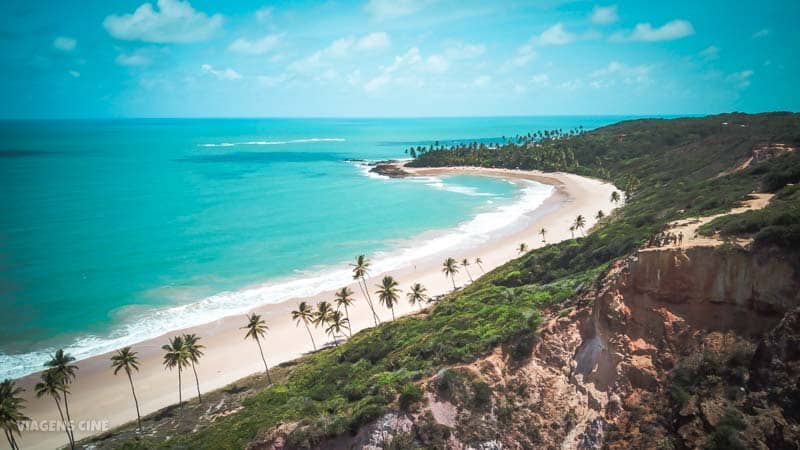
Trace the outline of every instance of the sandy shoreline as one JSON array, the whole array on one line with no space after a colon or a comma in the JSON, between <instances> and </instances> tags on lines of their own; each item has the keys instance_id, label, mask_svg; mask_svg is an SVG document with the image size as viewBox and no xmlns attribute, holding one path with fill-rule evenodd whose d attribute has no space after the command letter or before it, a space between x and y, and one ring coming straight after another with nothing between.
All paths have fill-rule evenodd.
<instances>
[{"instance_id":1,"label":"sandy shoreline","mask_svg":"<svg viewBox=\"0 0 800 450\"><path fill-rule=\"evenodd\" d=\"M527 219L524 228L501 236L492 236L487 241L467 248L449 249L445 252L423 258L389 273L397 279L404 292L412 283L419 282L426 286L431 296L451 291L453 285L440 272L441 262L449 255L457 259L481 257L487 272L517 256L516 247L523 241L532 249L543 245L538 231L543 227L547 229L547 241L551 243L570 238L569 227L579 213L587 219L587 229L594 225L596 211L603 210L607 215L611 210L610 194L616 188L608 183L571 174L476 168L438 168L408 169L413 175L426 176L461 174L490 176L511 179L527 179L554 186L553 194ZM177 374L163 370L161 347L171 335L184 332L197 333L207 350L197 369L202 392L216 389L263 369L255 343L243 339L244 316L223 317L210 323L177 331L136 344L132 348L140 354L141 368L134 378L142 414L146 415L177 401ZM71 387L70 412L74 420L108 421L110 428L135 419L129 384L123 375L115 377L109 369L109 353L79 361L78 378ZM268 363L273 365L296 358L312 348L304 327L297 328L289 315L299 301L306 300L315 303L322 300L332 301L333 291L325 291L312 296L259 307L252 310L262 315L270 327L264 347ZM37 373L18 379L19 385L25 389L26 406L24 413L36 421L59 419L53 399L35 399L32 387L40 377ZM21 442L22 448L53 448L65 444L66 437L63 431L47 432L23 432ZM354 332L372 325L369 309L353 283L350 288L356 293L356 304L349 310ZM192 376L186 376L183 385L184 399L191 398L196 392ZM405 291L395 312L398 316L415 310L405 300ZM372 291L384 273L372 273L368 283ZM462 286L470 280L461 268L455 282ZM329 340L321 330L313 330L315 340L319 343ZM391 312L381 307L378 312L382 320L390 319ZM469 267L473 277L481 275L481 269L474 265ZM88 436L92 432L76 430L76 439Z\"/></svg>"}]
</instances>

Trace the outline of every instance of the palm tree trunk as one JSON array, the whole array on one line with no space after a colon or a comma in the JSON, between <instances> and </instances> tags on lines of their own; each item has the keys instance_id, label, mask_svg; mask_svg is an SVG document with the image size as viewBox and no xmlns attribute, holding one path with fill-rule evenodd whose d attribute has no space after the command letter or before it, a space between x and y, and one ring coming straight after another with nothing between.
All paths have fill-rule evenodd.
<instances>
[{"instance_id":1,"label":"palm tree trunk","mask_svg":"<svg viewBox=\"0 0 800 450\"><path fill-rule=\"evenodd\" d=\"M372 312L374 321L376 326L379 324L380 320L376 313L373 305L371 300L371 296L369 295L369 291L364 277L362 275L361 280L363 284L363 292L365 295L369 306Z\"/></svg>"},{"instance_id":2,"label":"palm tree trunk","mask_svg":"<svg viewBox=\"0 0 800 450\"><path fill-rule=\"evenodd\" d=\"M70 434L73 444L75 443L74 433L72 429L71 417L70 416L68 404L68 396L67 392L63 392L64 406L65 411L66 413L67 425L68 433Z\"/></svg>"},{"instance_id":3,"label":"palm tree trunk","mask_svg":"<svg viewBox=\"0 0 800 450\"><path fill-rule=\"evenodd\" d=\"M454 290L454 291L456 290L456 286L454 278L454 275L451 274L451 278Z\"/></svg>"},{"instance_id":4,"label":"palm tree trunk","mask_svg":"<svg viewBox=\"0 0 800 450\"><path fill-rule=\"evenodd\" d=\"M349 313L347 305L345 303L344 307L345 305L346 317L349 325L351 326L348 326L348 333L351 338L352 336L352 332L351 325L352 325L349 319Z\"/></svg>"},{"instance_id":5,"label":"palm tree trunk","mask_svg":"<svg viewBox=\"0 0 800 450\"><path fill-rule=\"evenodd\" d=\"M179 397L179 409L183 410L182 409L182 389L181 372L181 368L179 364L178 368L178 372L179 390L178 389Z\"/></svg>"},{"instance_id":6,"label":"palm tree trunk","mask_svg":"<svg viewBox=\"0 0 800 450\"><path fill-rule=\"evenodd\" d=\"M467 274L469 279L470 279L470 282L474 282L473 278L472 278L470 273L469 271L465 266L465 270Z\"/></svg>"},{"instance_id":7,"label":"palm tree trunk","mask_svg":"<svg viewBox=\"0 0 800 450\"><path fill-rule=\"evenodd\" d=\"M137 420L138 426L140 433L142 430L140 412L139 406L138 403L138 399L137 399L131 374L129 370L126 370L129 380L131 387L132 392L137 414Z\"/></svg>"},{"instance_id":8,"label":"palm tree trunk","mask_svg":"<svg viewBox=\"0 0 800 450\"><path fill-rule=\"evenodd\" d=\"M481 270L484 275L485 273L485 271L483 267L482 268L482 264L478 264L478 265Z\"/></svg>"},{"instance_id":9,"label":"palm tree trunk","mask_svg":"<svg viewBox=\"0 0 800 450\"><path fill-rule=\"evenodd\" d=\"M16 450L18 448L17 447L13 438L10 431L5 429L4 428L4 432L7 439L12 450Z\"/></svg>"},{"instance_id":10,"label":"palm tree trunk","mask_svg":"<svg viewBox=\"0 0 800 450\"><path fill-rule=\"evenodd\" d=\"M69 433L69 428L65 419L65 417L61 407L60 402L58 397L54 397L61 420L65 427L65 431L67 434L70 445L70 448L74 450L75 447L73 438L70 432Z\"/></svg>"},{"instance_id":11,"label":"palm tree trunk","mask_svg":"<svg viewBox=\"0 0 800 450\"><path fill-rule=\"evenodd\" d=\"M198 402L201 403L202 399L199 386L199 380L195 365L193 361L192 360L191 365L191 366L193 370L196 381L196 385L198 396Z\"/></svg>"},{"instance_id":12,"label":"palm tree trunk","mask_svg":"<svg viewBox=\"0 0 800 450\"><path fill-rule=\"evenodd\" d=\"M393 306L390 308L392 315L392 320L394 321L396 320Z\"/></svg>"},{"instance_id":13,"label":"palm tree trunk","mask_svg":"<svg viewBox=\"0 0 800 450\"><path fill-rule=\"evenodd\" d=\"M303 321L305 326L312 342L312 346L315 352L317 350L314 339L307 322L304 319Z\"/></svg>"},{"instance_id":14,"label":"palm tree trunk","mask_svg":"<svg viewBox=\"0 0 800 450\"><path fill-rule=\"evenodd\" d=\"M258 345L260 351L261 357L265 367L267 376L268 378L268 383L272 385L271 377L268 366L264 357L262 347L258 338L256 338L256 341Z\"/></svg>"}]
</instances>

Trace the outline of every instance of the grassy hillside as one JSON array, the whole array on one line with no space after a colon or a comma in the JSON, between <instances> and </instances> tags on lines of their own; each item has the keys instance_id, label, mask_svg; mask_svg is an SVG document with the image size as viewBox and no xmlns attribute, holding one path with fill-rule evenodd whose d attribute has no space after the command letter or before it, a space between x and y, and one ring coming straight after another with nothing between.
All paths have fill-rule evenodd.
<instances>
[{"instance_id":1,"label":"grassy hillside","mask_svg":"<svg viewBox=\"0 0 800 450\"><path fill-rule=\"evenodd\" d=\"M800 154L790 152L726 176L716 176L742 162L757 147L775 142L800 147L800 115L779 113L754 116L735 114L694 119L629 121L593 131L551 139L521 139L519 144L507 144L495 149L473 146L425 151L412 164L416 166L474 165L548 170L557 169L606 178L630 189L628 203L601 222L589 236L540 248L491 272L459 292L447 296L425 313L362 331L337 349L326 349L290 365L286 382L265 389L244 401L244 409L194 433L164 441L162 436L131 439L124 448L241 448L260 434L285 421L300 421L301 426L288 437L292 447L313 447L323 440L352 432L392 408L410 408L423 397L415 381L435 374L441 367L471 361L499 347L512 357L521 358L531 354L542 309L557 306L592 281L615 259L627 254L671 220L729 209L753 191L763 189L779 192L779 198L796 208L790 215L750 220L751 227L735 228L727 222L714 224L727 230L757 233L772 226L797 227L797 189L786 185L800 180ZM435 447L441 444L442 433L428 433L424 445Z\"/></svg>"}]
</instances>

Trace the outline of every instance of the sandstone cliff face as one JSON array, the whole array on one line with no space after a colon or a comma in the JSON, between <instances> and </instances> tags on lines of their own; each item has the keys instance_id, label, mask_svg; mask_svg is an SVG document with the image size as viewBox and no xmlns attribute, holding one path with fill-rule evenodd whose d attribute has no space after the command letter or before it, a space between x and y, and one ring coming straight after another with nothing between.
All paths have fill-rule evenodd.
<instances>
[{"instance_id":1,"label":"sandstone cliff face","mask_svg":"<svg viewBox=\"0 0 800 450\"><path fill-rule=\"evenodd\" d=\"M436 377L422 382L426 400L413 411L392 411L352 437L340 438L323 446L330 449L377 448L527 449L664 448L800 448L800 276L797 261L789 260L781 249L756 254L737 248L648 249L613 264L601 279L555 311L540 332L531 357L515 361L501 350L472 364L444 369Z\"/></svg>"}]
</instances>

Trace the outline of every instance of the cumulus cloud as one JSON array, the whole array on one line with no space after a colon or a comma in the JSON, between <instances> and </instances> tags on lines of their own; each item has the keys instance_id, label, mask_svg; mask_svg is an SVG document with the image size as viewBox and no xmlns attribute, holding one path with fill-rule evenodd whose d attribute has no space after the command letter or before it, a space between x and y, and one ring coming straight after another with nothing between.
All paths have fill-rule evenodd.
<instances>
[{"instance_id":1,"label":"cumulus cloud","mask_svg":"<svg viewBox=\"0 0 800 450\"><path fill-rule=\"evenodd\" d=\"M609 87L619 83L630 85L645 85L650 84L651 80L649 76L653 66L645 65L630 66L616 61L612 61L606 66L589 73L590 86L597 88Z\"/></svg>"},{"instance_id":2,"label":"cumulus cloud","mask_svg":"<svg viewBox=\"0 0 800 450\"><path fill-rule=\"evenodd\" d=\"M203 64L201 67L202 72L208 74L215 76L217 79L230 81L235 80L241 79L242 75L230 68L220 69L216 69L212 66L208 64Z\"/></svg>"},{"instance_id":3,"label":"cumulus cloud","mask_svg":"<svg viewBox=\"0 0 800 450\"><path fill-rule=\"evenodd\" d=\"M460 60L473 59L479 57L485 53L486 49L485 45L481 44L473 44L453 41L446 44L444 53L447 58L451 60Z\"/></svg>"},{"instance_id":4,"label":"cumulus cloud","mask_svg":"<svg viewBox=\"0 0 800 450\"><path fill-rule=\"evenodd\" d=\"M745 89L750 86L751 82L751 78L754 74L754 72L751 68L743 71L733 73L727 76L726 80L734 85L735 88L740 89Z\"/></svg>"},{"instance_id":5,"label":"cumulus cloud","mask_svg":"<svg viewBox=\"0 0 800 450\"><path fill-rule=\"evenodd\" d=\"M537 56L534 46L530 43L526 43L518 48L512 58L505 62L502 66L502 70L509 70L526 66L531 61Z\"/></svg>"},{"instance_id":6,"label":"cumulus cloud","mask_svg":"<svg viewBox=\"0 0 800 450\"><path fill-rule=\"evenodd\" d=\"M757 39L766 37L770 35L771 31L769 28L765 28L758 31L752 35L752 38Z\"/></svg>"},{"instance_id":7,"label":"cumulus cloud","mask_svg":"<svg viewBox=\"0 0 800 450\"><path fill-rule=\"evenodd\" d=\"M591 18L591 22L597 25L608 25L618 21L619 20L618 13L618 9L616 5L603 7L599 6L595 6L592 12Z\"/></svg>"},{"instance_id":8,"label":"cumulus cloud","mask_svg":"<svg viewBox=\"0 0 800 450\"><path fill-rule=\"evenodd\" d=\"M263 22L267 20L272 17L273 9L271 6L266 6L257 10L255 13L256 20L260 21L258 22Z\"/></svg>"},{"instance_id":9,"label":"cumulus cloud","mask_svg":"<svg viewBox=\"0 0 800 450\"><path fill-rule=\"evenodd\" d=\"M314 53L307 57L293 62L288 66L289 70L300 73L309 74L330 65L334 60L341 59L348 57L355 53L378 51L388 48L391 45L389 35L384 32L376 32L358 38L354 36L349 36L338 39L334 41L327 47Z\"/></svg>"},{"instance_id":10,"label":"cumulus cloud","mask_svg":"<svg viewBox=\"0 0 800 450\"><path fill-rule=\"evenodd\" d=\"M365 92L374 92L393 82L400 82L420 85L424 83L420 75L433 74L440 74L446 72L449 67L448 61L440 55L432 55L424 58L417 47L412 47L406 53L396 56L391 65L380 68L379 74L368 81L364 85Z\"/></svg>"},{"instance_id":11,"label":"cumulus cloud","mask_svg":"<svg viewBox=\"0 0 800 450\"><path fill-rule=\"evenodd\" d=\"M711 45L700 52L699 54L704 60L708 61L715 60L719 58L720 49L713 45Z\"/></svg>"},{"instance_id":12,"label":"cumulus cloud","mask_svg":"<svg viewBox=\"0 0 800 450\"><path fill-rule=\"evenodd\" d=\"M120 53L115 60L117 64L125 66L146 66L151 64L152 60L148 54L148 52L142 49L140 49L130 53Z\"/></svg>"},{"instance_id":13,"label":"cumulus cloud","mask_svg":"<svg viewBox=\"0 0 800 450\"><path fill-rule=\"evenodd\" d=\"M576 40L576 35L565 30L562 23L557 23L546 30L539 35L534 37L532 41L540 45L563 45L568 44Z\"/></svg>"},{"instance_id":14,"label":"cumulus cloud","mask_svg":"<svg viewBox=\"0 0 800 450\"><path fill-rule=\"evenodd\" d=\"M355 44L355 49L364 51L381 50L388 48L391 44L390 39L388 34L384 32L375 32L362 37Z\"/></svg>"},{"instance_id":15,"label":"cumulus cloud","mask_svg":"<svg viewBox=\"0 0 800 450\"><path fill-rule=\"evenodd\" d=\"M228 50L233 52L250 55L261 55L273 50L280 41L282 37L282 34L270 34L258 39L253 40L249 40L245 38L239 38L235 40L229 45Z\"/></svg>"},{"instance_id":16,"label":"cumulus cloud","mask_svg":"<svg viewBox=\"0 0 800 450\"><path fill-rule=\"evenodd\" d=\"M623 32L619 32L612 35L611 40L616 41L633 41L646 42L667 41L680 39L694 34L695 31L691 23L685 20L673 20L660 27L655 28L649 23L640 23L636 25L633 31L629 33Z\"/></svg>"},{"instance_id":17,"label":"cumulus cloud","mask_svg":"<svg viewBox=\"0 0 800 450\"><path fill-rule=\"evenodd\" d=\"M113 37L123 40L159 43L187 43L201 41L208 39L222 26L223 18L221 14L208 15L193 8L188 1L174 0L158 0L156 10L151 3L145 3L139 6L132 14L116 15L107 16L103 22L103 26Z\"/></svg>"},{"instance_id":18,"label":"cumulus cloud","mask_svg":"<svg viewBox=\"0 0 800 450\"><path fill-rule=\"evenodd\" d=\"M432 3L432 0L369 0L363 8L373 21L379 21L388 20L410 15L424 8L427 4Z\"/></svg>"},{"instance_id":19,"label":"cumulus cloud","mask_svg":"<svg viewBox=\"0 0 800 450\"><path fill-rule=\"evenodd\" d=\"M76 39L70 37L64 36L59 36L54 39L52 44L55 49L66 52L72 52L76 47L77 43Z\"/></svg>"},{"instance_id":20,"label":"cumulus cloud","mask_svg":"<svg viewBox=\"0 0 800 450\"><path fill-rule=\"evenodd\" d=\"M550 83L550 79L547 73L541 73L533 76L530 81L535 86L540 87L544 87L549 85Z\"/></svg>"},{"instance_id":21,"label":"cumulus cloud","mask_svg":"<svg viewBox=\"0 0 800 450\"><path fill-rule=\"evenodd\" d=\"M486 86L491 83L492 78L490 77L492 76L485 75L481 75L477 77L472 81L472 85L476 87L482 87Z\"/></svg>"}]
</instances>

